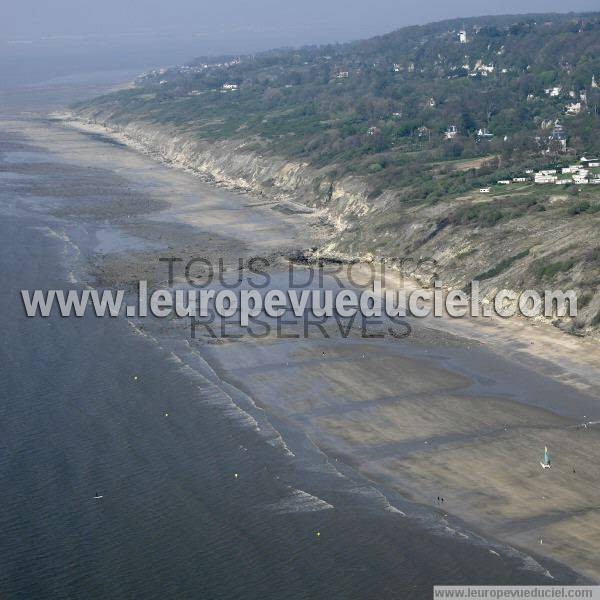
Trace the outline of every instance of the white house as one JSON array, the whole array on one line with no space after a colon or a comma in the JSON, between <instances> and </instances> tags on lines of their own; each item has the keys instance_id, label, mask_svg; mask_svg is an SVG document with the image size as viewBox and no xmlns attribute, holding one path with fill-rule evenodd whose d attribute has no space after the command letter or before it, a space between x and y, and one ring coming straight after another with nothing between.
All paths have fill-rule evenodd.
<instances>
[{"instance_id":1,"label":"white house","mask_svg":"<svg viewBox=\"0 0 600 600\"><path fill-rule=\"evenodd\" d=\"M467 37L466 31L464 30L462 30L458 32L459 42L462 44L466 44L468 40Z\"/></svg>"},{"instance_id":2,"label":"white house","mask_svg":"<svg viewBox=\"0 0 600 600\"><path fill-rule=\"evenodd\" d=\"M230 83L224 83L222 87L223 90L237 90L238 88L238 84Z\"/></svg>"},{"instance_id":3,"label":"white house","mask_svg":"<svg viewBox=\"0 0 600 600\"><path fill-rule=\"evenodd\" d=\"M580 162L583 167L595 167L600 166L600 160L596 158L591 158L589 159L585 157L585 156L580 158Z\"/></svg>"},{"instance_id":4,"label":"white house","mask_svg":"<svg viewBox=\"0 0 600 600\"><path fill-rule=\"evenodd\" d=\"M580 113L582 109L582 107L581 102L575 102L577 103L572 103L565 106L566 113L569 115L576 115Z\"/></svg>"},{"instance_id":5,"label":"white house","mask_svg":"<svg viewBox=\"0 0 600 600\"><path fill-rule=\"evenodd\" d=\"M477 132L477 137L484 138L492 138L493 134L489 132L490 131L486 128L479 128Z\"/></svg>"},{"instance_id":6,"label":"white house","mask_svg":"<svg viewBox=\"0 0 600 600\"><path fill-rule=\"evenodd\" d=\"M488 193L490 192L490 188L488 187L484 188L480 188L479 191L481 193Z\"/></svg>"},{"instance_id":7,"label":"white house","mask_svg":"<svg viewBox=\"0 0 600 600\"><path fill-rule=\"evenodd\" d=\"M499 180L498 179L497 184L502 185L508 185L512 182L509 180Z\"/></svg>"},{"instance_id":8,"label":"white house","mask_svg":"<svg viewBox=\"0 0 600 600\"><path fill-rule=\"evenodd\" d=\"M534 174L534 179L535 183L541 184L554 183L558 180L556 175L549 174L545 174L542 172Z\"/></svg>"},{"instance_id":9,"label":"white house","mask_svg":"<svg viewBox=\"0 0 600 600\"><path fill-rule=\"evenodd\" d=\"M572 178L574 183L579 184L587 184L588 180L587 176L585 176L577 174L573 174Z\"/></svg>"},{"instance_id":10,"label":"white house","mask_svg":"<svg viewBox=\"0 0 600 600\"><path fill-rule=\"evenodd\" d=\"M562 86L555 86L555 87L544 89L545 93L551 97L557 97L561 94L562 90Z\"/></svg>"},{"instance_id":11,"label":"white house","mask_svg":"<svg viewBox=\"0 0 600 600\"><path fill-rule=\"evenodd\" d=\"M444 135L445 139L452 139L454 138L458 135L458 131L456 126L455 125L451 125L445 130Z\"/></svg>"}]
</instances>

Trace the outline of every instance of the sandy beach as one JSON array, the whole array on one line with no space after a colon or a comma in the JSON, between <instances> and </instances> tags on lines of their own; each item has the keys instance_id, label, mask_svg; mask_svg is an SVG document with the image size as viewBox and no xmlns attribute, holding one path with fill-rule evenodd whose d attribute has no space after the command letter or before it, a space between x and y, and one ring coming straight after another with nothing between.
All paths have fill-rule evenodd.
<instances>
[{"instance_id":1,"label":"sandy beach","mask_svg":"<svg viewBox=\"0 0 600 600\"><path fill-rule=\"evenodd\" d=\"M343 463L377 485L417 505L426 506L451 535L470 537L469 531L566 565L588 578L600 582L600 499L598 492L600 445L600 347L596 341L569 336L550 325L515 318L412 319L413 335L400 340L392 337L365 339L356 332L344 340L329 323L330 338L317 334L301 339L264 338L212 343L202 337L193 343L202 345L219 377L246 393L274 419L304 432L335 466ZM93 221L96 244L87 259L93 285L125 287L144 277L156 286L166 281L163 256L223 258L226 269L235 270L237 261L257 255L271 257L274 275L292 252L318 246L332 233L319 216L227 190L209 187L191 173L182 172L126 147L126 140L114 140L107 131L78 131L53 122L14 123L26 137L70 163L113 170L115 177L132 177L131 196L120 205L82 206L63 201L47 205L58 216ZM165 336L188 336L186 324L172 322L159 325ZM539 465L545 445L552 453L552 468L543 470ZM103 156L95 152L100 135L112 150Z\"/></svg>"}]
</instances>

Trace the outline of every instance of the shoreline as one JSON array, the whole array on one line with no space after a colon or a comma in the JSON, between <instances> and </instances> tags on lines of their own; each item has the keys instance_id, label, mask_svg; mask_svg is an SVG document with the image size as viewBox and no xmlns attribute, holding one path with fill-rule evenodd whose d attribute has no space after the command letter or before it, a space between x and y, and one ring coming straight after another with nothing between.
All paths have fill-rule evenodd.
<instances>
[{"instance_id":1,"label":"shoreline","mask_svg":"<svg viewBox=\"0 0 600 600\"><path fill-rule=\"evenodd\" d=\"M593 390L600 378L597 371L587 375L588 381L583 382L579 380L586 375L585 371L593 366L598 354L593 342L572 337L554 328L539 327L525 323L512 323L506 326L507 320L483 327L476 322L465 322L461 319L433 320L426 325L446 334L459 336L462 340L475 340L486 346L497 346L496 354L517 348L517 357L522 357L540 373L545 377L549 376L554 380L562 381L566 385L583 390ZM375 378L383 387L387 386L387 398L393 397L395 390L395 382L390 380L390 373L387 369L377 370L372 363L366 373L363 368L360 379L354 374L356 357L348 356L341 356L333 372L327 365L319 375L320 381L335 381L339 387L333 396L339 397L342 387L346 394L350 393L350 397L361 398L363 402L371 402L370 408L357 422L351 415L355 408L349 411L350 420L346 422L347 430L332 416L322 415L315 418L321 422L309 424L320 437L322 443L328 440L333 449L347 447L351 453L365 448L369 449L378 444L373 444L373 433L368 431L370 424L361 420L366 415L373 417L372 411L384 411L379 415L375 415L377 422L379 439L388 439L389 444L406 444L407 440L399 439L396 434L398 427L402 427L402 421L413 420L415 423L421 419L420 414L431 409L417 403L412 406L398 406L391 412L386 412L390 407L373 405L372 399L365 395L365 384ZM427 505L427 497L432 495L430 491L422 491L432 489L431 484L425 486L423 481L419 482L419 478L425 477L430 481L437 481L439 485L451 485L444 472L456 475L454 459L444 465L443 461L432 470L427 457L423 458L422 452L414 450L399 463L387 464L388 456L383 456L383 461L363 460L363 477L370 475L383 481L396 471L407 468L411 475L401 480L405 493L412 494L417 501ZM454 435L466 435L461 428L461 423L475 408L481 411L483 415L494 413L489 424L493 428L500 423L502 410L498 400L487 401L485 397L469 398L464 397L462 401L470 403L466 412L458 405L452 405L457 414L444 425ZM259 373L262 378L266 377L279 392L287 390L290 382L298 384L314 374L311 367L307 369L301 365L313 350L305 348L299 352L305 354L298 372L291 374L289 381L275 373ZM406 378L416 389L434 375L425 365L432 360L428 357L423 357L419 363L424 371L420 377L410 373L411 369L407 367ZM550 426L555 419L536 406L516 403L520 407L526 406L521 416L524 421L536 422L542 414ZM502 469L508 452L513 451L509 444L508 448L504 446L491 454L489 469ZM431 391L432 395L448 389L448 380L452 378L444 368L442 360L434 370L443 375L439 381L440 389ZM296 410L301 416L304 411L304 419L314 419L310 415L306 418L306 410L315 408L323 412L323 410L336 412L336 402L331 406L324 405L302 406ZM451 453L456 450L452 445L452 439L440 439L438 448ZM520 541L516 545L533 552L530 541L516 537ZM473 460L473 456L466 455L456 458L456 464L465 464ZM571 424L576 424L573 420L575 415L564 415L558 418L561 423L566 423L565 419ZM477 481L469 481L472 497L477 495ZM210 349L213 354L222 350L232 350L228 345ZM243 364L241 358L236 362L235 353L227 359L228 363ZM247 361L252 359L252 355L257 348L245 353L242 358ZM338 367L344 362L343 374L347 381L341 381ZM391 478L391 486L398 485L398 493L402 494L402 486ZM560 374L550 372L559 365L565 371ZM261 382L252 381L253 390L260 390ZM271 409L282 410L282 405L271 402ZM567 352L573 353L568 363L564 364L564 357ZM504 482L513 494L516 484ZM342 345L337 343L329 352L337 352ZM427 434L434 437L442 434L433 430ZM261 393L253 393L251 397L260 399ZM452 401L452 394L444 400L446 404ZM500 535L489 533L495 538L502 539L502 531ZM269 349L259 348L257 349L268 355ZM467 505L473 499L464 498L463 502ZM508 502L521 502L521 500L508 498ZM380 419L390 421L391 428ZM287 400L294 402L294 396L288 396ZM550 555L561 548L549 550ZM431 349L436 348L436 343L431 343ZM535 449L537 440L531 440ZM456 518L463 519L459 511ZM535 515L525 517L531 521ZM533 473L527 472L527 476L531 477ZM494 484L493 478L487 483ZM476 528L481 524L475 521ZM476 428L478 422L471 425ZM514 535L510 534L510 539L514 539ZM415 445L414 440L408 443ZM565 499L568 505L571 500ZM540 358L544 361L538 364ZM447 410L447 406L440 411ZM558 552L559 556L565 552ZM486 529L483 524L482 531ZM463 343L468 346L468 341ZM476 454L480 451L477 447ZM469 361L467 356L465 363ZM485 518L481 521L485 524ZM539 468L536 463L535 468Z\"/></svg>"},{"instance_id":2,"label":"shoreline","mask_svg":"<svg viewBox=\"0 0 600 600\"><path fill-rule=\"evenodd\" d=\"M431 317L426 319L431 327L480 342L492 342L518 346L518 352L526 355L530 358L547 360L558 367L567 353L575 353L576 361L571 360L569 366L577 377L586 378L581 368L577 366L583 364L589 367L600 365L600 341L589 336L574 336L554 327L548 318L530 319L519 316L506 319L494 315L490 317L471 317L467 315L461 318ZM78 118L71 112L51 114L66 126L85 133L100 133L112 138L164 165L191 174L207 184L231 191L253 195L243 188L228 186L226 182L219 182L212 180L185 164L165 160L161 154L134 140L126 134L105 125L88 122ZM419 288L419 281L413 277L398 274L393 283L413 290ZM570 383L579 389L589 389L594 385L600 386L600 368L597 368L593 382L587 385L571 377ZM560 347L563 353L552 351L551 345ZM314 212L309 209L306 214ZM525 338L531 343L527 345ZM357 257L360 263L362 257ZM364 271L368 270L365 264Z\"/></svg>"}]
</instances>

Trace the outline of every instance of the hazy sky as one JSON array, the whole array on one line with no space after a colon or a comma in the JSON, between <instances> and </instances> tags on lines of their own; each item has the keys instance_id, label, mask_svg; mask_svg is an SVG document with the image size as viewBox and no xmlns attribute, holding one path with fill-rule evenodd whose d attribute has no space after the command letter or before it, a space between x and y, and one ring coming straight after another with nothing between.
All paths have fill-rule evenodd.
<instances>
[{"instance_id":1,"label":"hazy sky","mask_svg":"<svg viewBox=\"0 0 600 600\"><path fill-rule=\"evenodd\" d=\"M530 12L557 12L595 10L600 8L598 0L506 0L488 3L475 0L434 1L376 0L245 0L100 0L1 0L0 36L4 38L21 38L30 36L96 34L102 35L176 31L191 34L229 37L233 42L238 34L260 35L262 31L271 38L276 31L280 35L290 33L292 43L304 38L308 42L332 39L350 39L389 31L404 25L421 23L453 17Z\"/></svg>"}]
</instances>

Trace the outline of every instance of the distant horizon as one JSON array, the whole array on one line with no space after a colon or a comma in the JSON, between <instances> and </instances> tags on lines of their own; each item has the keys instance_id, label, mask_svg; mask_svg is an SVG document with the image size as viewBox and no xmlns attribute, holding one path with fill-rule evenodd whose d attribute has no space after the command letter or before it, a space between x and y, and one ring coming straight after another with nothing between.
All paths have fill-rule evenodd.
<instances>
[{"instance_id":1,"label":"distant horizon","mask_svg":"<svg viewBox=\"0 0 600 600\"><path fill-rule=\"evenodd\" d=\"M484 7L474 0L459 0L451 4L427 3L416 6L403 6L392 0L372 0L368 3L358 0L331 0L324 2L317 0L306 0L300 5L289 4L284 6L273 0L262 0L249 7L239 0L226 0L217 4L204 3L194 4L187 0L172 0L168 7L157 1L133 0L123 7L115 0L105 0L102 5L85 0L59 0L50 6L42 5L36 0L30 0L6 9L0 28L0 41L16 43L39 41L98 40L180 35L202 38L228 38L230 44L235 45L235 35L244 38L258 38L262 35L285 42L288 37L291 45L298 45L305 37L307 44L335 41L348 41L382 34L409 26L415 26L452 19L466 19L493 16L555 13L560 14L598 12L596 0L579 0L564 11L564 5L557 0L508 0L500 6ZM31 14L35 5L35 17Z\"/></svg>"},{"instance_id":2,"label":"distant horizon","mask_svg":"<svg viewBox=\"0 0 600 600\"><path fill-rule=\"evenodd\" d=\"M585 6L585 2L574 10L566 12L557 10L535 10L535 6L529 5L519 12L510 6L505 6L503 12L491 13L483 9L477 14L448 15L438 14L434 17L413 15L413 22L388 22L384 24L364 23L352 29L336 23L320 21L320 27L309 27L306 23L288 24L283 28L270 24L257 27L251 23L224 31L219 28L188 27L189 31L142 28L139 24L131 23L138 30L67 33L37 33L10 35L0 31L0 90L76 74L116 70L139 73L151 69L186 64L201 56L240 55L285 48L352 42L387 34L405 27L421 26L442 21L507 16L521 17L538 14L555 14L559 15L600 13ZM372 0L385 3L389 0Z\"/></svg>"},{"instance_id":3,"label":"distant horizon","mask_svg":"<svg viewBox=\"0 0 600 600\"><path fill-rule=\"evenodd\" d=\"M57 41L77 41L151 37L155 36L166 37L177 35L196 37L200 39L224 33L233 34L249 34L253 35L277 32L302 31L311 31L311 24L296 27L286 28L275 27L258 29L254 28L244 28L216 30L212 28L205 30L198 28L185 30L177 28L164 29L154 28L137 29L109 32L97 32L93 31L76 33L71 33L52 31L24 34L9 35L0 31L0 42L12 44L29 43L40 41L50 42ZM523 17L541 15L587 15L600 14L600 7L595 10L578 10L560 11L556 10L488 13L468 14L404 23L393 26L389 24L381 32L362 35L379 35L407 28L422 26L448 21L480 19L499 17ZM322 26L321 32L339 32L345 29L333 26Z\"/></svg>"}]
</instances>

